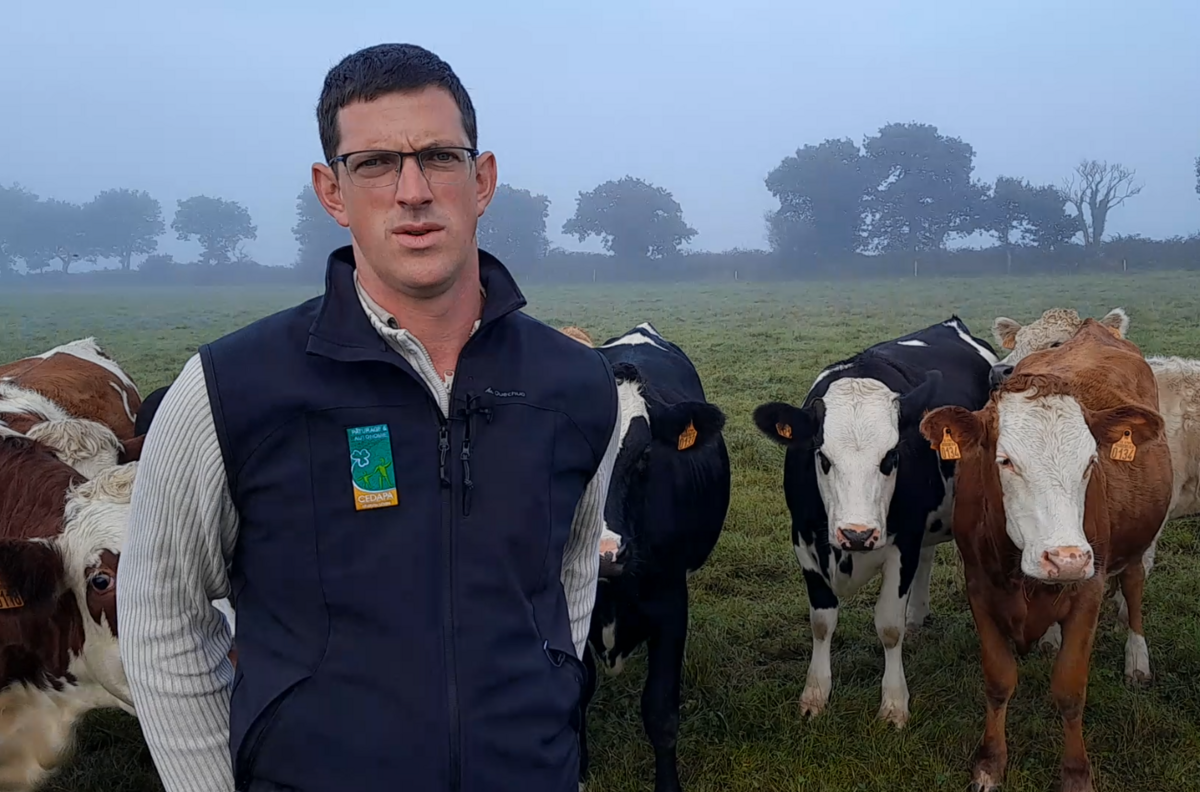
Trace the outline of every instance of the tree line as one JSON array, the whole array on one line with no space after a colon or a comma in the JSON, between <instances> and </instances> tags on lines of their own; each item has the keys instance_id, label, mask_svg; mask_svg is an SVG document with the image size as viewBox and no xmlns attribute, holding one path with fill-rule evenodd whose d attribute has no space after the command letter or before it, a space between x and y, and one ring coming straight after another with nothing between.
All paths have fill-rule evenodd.
<instances>
[{"instance_id":1,"label":"tree line","mask_svg":"<svg viewBox=\"0 0 1200 792\"><path fill-rule=\"evenodd\" d=\"M741 267L744 272L784 276L906 273L924 266L936 272L1009 271L1098 268L1133 255L1141 266L1200 266L1200 234L1163 240L1108 235L1109 215L1142 192L1134 168L1084 158L1056 184L1034 184L1014 173L985 183L974 176L974 148L960 138L942 134L935 125L890 122L858 143L847 137L806 145L784 159L764 177L764 185L779 204L764 217L770 250L697 253L684 248L697 234L670 190L629 175L577 193L575 211L560 231L580 241L599 237L607 255L568 252L550 245L547 226L550 198L503 182L478 226L479 245L528 277L578 277L590 269L592 279L664 277ZM180 240L198 240L202 250L197 262L181 263L156 250L167 228L159 201L144 191L125 188L105 190L83 205L38 196L18 185L0 186L0 276L53 270L69 273L75 262L115 261L120 270L132 270L134 256L146 255L137 268L142 274L172 281L189 267L215 282L253 268L308 281L320 279L329 250L349 242L349 233L328 216L307 183L296 196L296 259L287 267L264 268L244 253L243 244L258 237L248 210L237 202L201 195L177 201L170 229ZM976 236L993 242L982 249L950 250L949 241ZM1195 160L1196 192L1200 195L1200 159Z\"/></svg>"}]
</instances>

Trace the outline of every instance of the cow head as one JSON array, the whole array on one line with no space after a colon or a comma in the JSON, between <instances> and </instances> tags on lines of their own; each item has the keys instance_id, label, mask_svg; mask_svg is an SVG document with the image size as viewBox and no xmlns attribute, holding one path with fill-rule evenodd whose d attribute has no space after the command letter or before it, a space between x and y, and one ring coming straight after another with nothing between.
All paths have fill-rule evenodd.
<instances>
[{"instance_id":1,"label":"cow head","mask_svg":"<svg viewBox=\"0 0 1200 792\"><path fill-rule=\"evenodd\" d=\"M934 448L958 449L963 465L982 466L980 482L999 482L1007 536L1021 552L1020 569L1027 577L1050 582L1071 582L1091 578L1096 570L1092 544L1086 535L1084 520L1089 483L1103 472L1098 450L1127 439L1137 447L1160 434L1164 423L1158 412L1130 404L1097 411L1088 410L1077 401L1068 382L1052 375L1019 373L1007 380L985 408L975 413L954 405L932 410L921 422L921 432Z\"/></svg>"},{"instance_id":2,"label":"cow head","mask_svg":"<svg viewBox=\"0 0 1200 792\"><path fill-rule=\"evenodd\" d=\"M668 404L661 400L643 380L635 364L624 362L613 366L620 402L621 418L618 453L611 476L604 514L604 527L600 546L601 564L600 575L604 578L616 577L623 572L628 547L641 533L642 524L653 505L647 501L655 497L668 497L673 491L671 480L674 465L709 449L719 438L725 422L724 412L711 403L690 401ZM656 479L662 481L661 486L651 486Z\"/></svg>"},{"instance_id":3,"label":"cow head","mask_svg":"<svg viewBox=\"0 0 1200 792\"><path fill-rule=\"evenodd\" d=\"M847 551L875 550L885 545L888 509L896 486L897 471L905 452L905 436L915 440L913 432L923 413L935 400L942 373L931 370L922 384L901 397L876 379L847 377L832 381L823 397L815 398L802 409L783 402L765 403L754 410L753 420L760 431L774 441L813 458L817 487L825 507L830 544Z\"/></svg>"},{"instance_id":4,"label":"cow head","mask_svg":"<svg viewBox=\"0 0 1200 792\"><path fill-rule=\"evenodd\" d=\"M47 538L13 538L0 540L0 618L5 636L20 635L18 644L4 647L9 662L5 670L11 673L14 654L31 653L39 659L43 683L56 685L69 675L82 684L95 683L116 699L113 703L134 714L134 707L118 649L116 602L117 568L125 534L136 464L132 464L107 468L89 481L74 484L67 492L61 533Z\"/></svg>"},{"instance_id":5,"label":"cow head","mask_svg":"<svg viewBox=\"0 0 1200 792\"><path fill-rule=\"evenodd\" d=\"M1010 351L1006 358L992 367L991 382L993 389L1011 375L1014 365L1029 354L1059 346L1074 336L1084 323L1075 309L1055 308L1045 311L1039 319L1025 326L1008 317L997 317L993 324L993 334L998 345ZM1112 310L1098 321L1117 337L1123 338L1127 336L1130 320L1125 311L1119 307Z\"/></svg>"}]
</instances>

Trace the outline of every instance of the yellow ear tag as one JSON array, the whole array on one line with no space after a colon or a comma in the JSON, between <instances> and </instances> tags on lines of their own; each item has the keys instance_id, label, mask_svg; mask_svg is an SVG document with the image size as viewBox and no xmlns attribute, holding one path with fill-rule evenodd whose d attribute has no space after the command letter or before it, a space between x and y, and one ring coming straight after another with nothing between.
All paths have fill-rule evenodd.
<instances>
[{"instance_id":1,"label":"yellow ear tag","mask_svg":"<svg viewBox=\"0 0 1200 792\"><path fill-rule=\"evenodd\" d=\"M24 607L24 601L18 592L14 590L0 589L0 609L14 609Z\"/></svg>"},{"instance_id":2,"label":"yellow ear tag","mask_svg":"<svg viewBox=\"0 0 1200 792\"><path fill-rule=\"evenodd\" d=\"M961 458L961 451L957 443L950 435L950 431L948 427L944 427L944 435L939 448L939 455L942 460L957 460Z\"/></svg>"},{"instance_id":3,"label":"yellow ear tag","mask_svg":"<svg viewBox=\"0 0 1200 792\"><path fill-rule=\"evenodd\" d=\"M1130 430L1126 430L1122 439L1113 445L1110 452L1110 458L1117 461L1130 462L1134 460L1136 452L1136 447L1131 439L1131 434Z\"/></svg>"},{"instance_id":4,"label":"yellow ear tag","mask_svg":"<svg viewBox=\"0 0 1200 792\"><path fill-rule=\"evenodd\" d=\"M694 445L697 437L697 432L692 422L689 422L688 426L680 435L678 439L678 450L684 450Z\"/></svg>"},{"instance_id":5,"label":"yellow ear tag","mask_svg":"<svg viewBox=\"0 0 1200 792\"><path fill-rule=\"evenodd\" d=\"M1015 335L1005 338L1001 346L1006 349L1011 350L1015 347Z\"/></svg>"},{"instance_id":6,"label":"yellow ear tag","mask_svg":"<svg viewBox=\"0 0 1200 792\"><path fill-rule=\"evenodd\" d=\"M787 439L792 439L792 429L789 424L777 423L775 427L778 435Z\"/></svg>"},{"instance_id":7,"label":"yellow ear tag","mask_svg":"<svg viewBox=\"0 0 1200 792\"><path fill-rule=\"evenodd\" d=\"M1121 338L1121 332L1119 327L1106 327L1116 338Z\"/></svg>"}]
</instances>

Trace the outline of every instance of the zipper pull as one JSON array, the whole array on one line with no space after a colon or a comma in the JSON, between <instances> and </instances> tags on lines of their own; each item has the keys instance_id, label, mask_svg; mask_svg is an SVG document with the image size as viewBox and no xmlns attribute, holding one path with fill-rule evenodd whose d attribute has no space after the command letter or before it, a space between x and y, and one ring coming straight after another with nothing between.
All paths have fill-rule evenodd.
<instances>
[{"instance_id":1,"label":"zipper pull","mask_svg":"<svg viewBox=\"0 0 1200 792\"><path fill-rule=\"evenodd\" d=\"M473 485L471 478L469 461L470 459L470 439L464 439L462 447L460 458L463 464L464 476L463 509L463 516L469 516L471 507L471 492Z\"/></svg>"},{"instance_id":2,"label":"zipper pull","mask_svg":"<svg viewBox=\"0 0 1200 792\"><path fill-rule=\"evenodd\" d=\"M451 486L446 470L446 460L448 451L450 447L448 433L448 427L444 424L440 426L439 437L439 445L440 457L439 474L441 483L443 487L447 488Z\"/></svg>"}]
</instances>

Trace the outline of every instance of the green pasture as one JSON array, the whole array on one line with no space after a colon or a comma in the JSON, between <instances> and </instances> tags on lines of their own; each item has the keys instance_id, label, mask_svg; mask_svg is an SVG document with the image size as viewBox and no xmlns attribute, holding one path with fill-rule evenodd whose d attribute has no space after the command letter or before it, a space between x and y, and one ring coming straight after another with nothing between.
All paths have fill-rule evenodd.
<instances>
[{"instance_id":1,"label":"green pasture","mask_svg":"<svg viewBox=\"0 0 1200 792\"><path fill-rule=\"evenodd\" d=\"M726 435L733 461L734 498L724 534L707 567L692 578L690 632L684 679L679 758L684 788L690 792L923 792L966 789L970 757L981 736L984 710L977 642L952 544L941 546L933 579L932 621L903 644L913 720L902 733L876 719L884 659L871 616L878 579L843 608L833 645L834 686L829 710L817 720L802 720L799 707L811 645L806 592L791 545L781 483L782 450L755 431L749 418L756 404L775 399L799 400L822 365L882 339L958 314L976 334L991 340L990 323L999 314L1027 323L1049 307L1070 306L1095 318L1120 305L1132 316L1130 336L1146 353L1200 357L1200 273L1026 279L898 280L855 283L589 286L527 289L532 314L554 325L581 324L599 341L647 319L693 356L712 399L729 414ZM1197 789L1200 777L1200 524L1183 521L1168 526L1147 588L1145 624L1155 682L1142 690L1124 685L1124 638L1111 603L1105 604L1093 659L1083 727L1100 791L1179 792ZM134 377L144 393L169 382L198 344L311 295L313 291L194 288L183 291L137 289L124 294L44 293L0 294L0 360L10 360L80 336L93 335ZM640 724L639 700L645 669L643 649L617 678L603 678L589 718L593 766L588 792L650 792L654 756ZM1035 654L1021 660L1019 685L1008 714L1009 760L1006 792L1041 792L1055 788L1062 740L1060 721L1049 695L1051 659ZM57 792L120 792L161 789L135 720L120 713L98 712L86 718L75 759L44 788Z\"/></svg>"}]
</instances>

